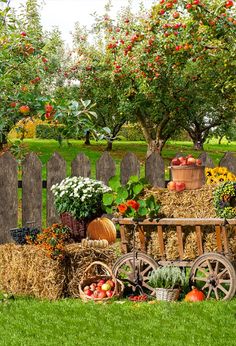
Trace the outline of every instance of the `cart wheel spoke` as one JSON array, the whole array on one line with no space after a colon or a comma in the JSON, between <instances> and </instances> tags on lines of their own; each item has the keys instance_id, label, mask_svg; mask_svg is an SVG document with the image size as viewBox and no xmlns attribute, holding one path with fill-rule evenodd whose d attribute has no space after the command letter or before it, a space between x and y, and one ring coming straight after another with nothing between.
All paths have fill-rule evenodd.
<instances>
[{"instance_id":1,"label":"cart wheel spoke","mask_svg":"<svg viewBox=\"0 0 236 346\"><path fill-rule=\"evenodd\" d=\"M226 296L228 294L228 290L226 290L220 283L217 287L219 289L224 293L225 293Z\"/></svg>"},{"instance_id":2,"label":"cart wheel spoke","mask_svg":"<svg viewBox=\"0 0 236 346\"><path fill-rule=\"evenodd\" d=\"M211 285L209 285L209 288L206 299L209 299L210 297L210 293L211 295L212 289L213 289Z\"/></svg>"},{"instance_id":3,"label":"cart wheel spoke","mask_svg":"<svg viewBox=\"0 0 236 346\"><path fill-rule=\"evenodd\" d=\"M151 265L149 265L140 273L144 276L148 271L152 271L153 269Z\"/></svg>"},{"instance_id":4,"label":"cart wheel spoke","mask_svg":"<svg viewBox=\"0 0 236 346\"><path fill-rule=\"evenodd\" d=\"M208 279L206 277L204 278L205 277L196 276L192 278L194 279L192 280L198 281L207 282Z\"/></svg>"},{"instance_id":5,"label":"cart wheel spoke","mask_svg":"<svg viewBox=\"0 0 236 346\"><path fill-rule=\"evenodd\" d=\"M231 284L231 280L229 279L219 279L219 283L222 284L223 283L227 284Z\"/></svg>"},{"instance_id":6,"label":"cart wheel spoke","mask_svg":"<svg viewBox=\"0 0 236 346\"><path fill-rule=\"evenodd\" d=\"M203 291L204 290L208 287L209 287L209 283L206 283L202 288L201 290Z\"/></svg>"},{"instance_id":7,"label":"cart wheel spoke","mask_svg":"<svg viewBox=\"0 0 236 346\"><path fill-rule=\"evenodd\" d=\"M219 273L219 263L217 260L214 272L216 275Z\"/></svg>"},{"instance_id":8,"label":"cart wheel spoke","mask_svg":"<svg viewBox=\"0 0 236 346\"><path fill-rule=\"evenodd\" d=\"M226 267L223 271L219 272L217 276L219 277L217 278L221 278L224 274L226 274L228 270L227 269Z\"/></svg>"},{"instance_id":9,"label":"cart wheel spoke","mask_svg":"<svg viewBox=\"0 0 236 346\"><path fill-rule=\"evenodd\" d=\"M216 299L219 300L219 297L218 292L216 287L213 288L215 295Z\"/></svg>"},{"instance_id":10,"label":"cart wheel spoke","mask_svg":"<svg viewBox=\"0 0 236 346\"><path fill-rule=\"evenodd\" d=\"M207 259L206 262L209 269L209 273L212 274L214 272L210 261L211 260Z\"/></svg>"}]
</instances>

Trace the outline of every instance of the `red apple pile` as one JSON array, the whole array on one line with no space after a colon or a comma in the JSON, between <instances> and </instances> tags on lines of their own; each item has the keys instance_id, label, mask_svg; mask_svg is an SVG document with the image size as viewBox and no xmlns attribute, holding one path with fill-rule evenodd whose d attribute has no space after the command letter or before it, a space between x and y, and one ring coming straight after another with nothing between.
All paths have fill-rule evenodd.
<instances>
[{"instance_id":1,"label":"red apple pile","mask_svg":"<svg viewBox=\"0 0 236 346\"><path fill-rule=\"evenodd\" d=\"M171 166L186 166L191 165L200 166L202 165L202 161L199 159L195 159L191 154L184 157L181 157L183 156L177 158L177 157L172 159L171 164Z\"/></svg>"},{"instance_id":2,"label":"red apple pile","mask_svg":"<svg viewBox=\"0 0 236 346\"><path fill-rule=\"evenodd\" d=\"M184 190L185 190L186 186L184 182L178 182L170 181L167 185L168 190L171 191L175 191L180 192Z\"/></svg>"},{"instance_id":3,"label":"red apple pile","mask_svg":"<svg viewBox=\"0 0 236 346\"><path fill-rule=\"evenodd\" d=\"M91 283L89 286L85 286L83 289L84 294L92 299L100 299L109 298L113 297L115 290L114 292L115 287L115 283L112 279L104 280L106 279L101 279L96 282Z\"/></svg>"},{"instance_id":4,"label":"red apple pile","mask_svg":"<svg viewBox=\"0 0 236 346\"><path fill-rule=\"evenodd\" d=\"M129 296L129 300L136 302L138 302L147 301L148 297L148 296L144 294L142 295L135 295Z\"/></svg>"}]
</instances>

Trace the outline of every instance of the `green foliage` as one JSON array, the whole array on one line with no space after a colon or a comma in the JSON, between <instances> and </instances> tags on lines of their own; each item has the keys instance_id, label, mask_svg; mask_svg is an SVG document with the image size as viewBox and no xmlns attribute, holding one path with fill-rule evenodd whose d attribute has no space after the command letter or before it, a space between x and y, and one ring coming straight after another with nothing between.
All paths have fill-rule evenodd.
<instances>
[{"instance_id":1,"label":"green foliage","mask_svg":"<svg viewBox=\"0 0 236 346\"><path fill-rule=\"evenodd\" d=\"M123 125L119 133L118 137L122 136L125 140L130 141L144 141L145 139L144 137L141 129L140 126L136 125Z\"/></svg>"},{"instance_id":2,"label":"green foliage","mask_svg":"<svg viewBox=\"0 0 236 346\"><path fill-rule=\"evenodd\" d=\"M228 218L235 218L236 216L236 182L228 181L225 182L221 184L220 184L215 188L214 193L214 205L216 210L217 216L227 219Z\"/></svg>"},{"instance_id":3,"label":"green foliage","mask_svg":"<svg viewBox=\"0 0 236 346\"><path fill-rule=\"evenodd\" d=\"M58 128L58 124L57 126L50 124L41 124L36 126L36 138L43 139L57 139L59 134Z\"/></svg>"},{"instance_id":4,"label":"green foliage","mask_svg":"<svg viewBox=\"0 0 236 346\"><path fill-rule=\"evenodd\" d=\"M113 190L110 192L104 193L103 198L103 207L106 213L116 214L120 213L124 217L143 218L148 217L152 218L157 217L159 212L160 206L155 200L154 196L152 195L145 199L141 197L144 191L144 190L148 185L145 179L135 176L131 176L128 182L123 186L120 184L119 177L115 176L109 180L109 187Z\"/></svg>"},{"instance_id":5,"label":"green foliage","mask_svg":"<svg viewBox=\"0 0 236 346\"><path fill-rule=\"evenodd\" d=\"M180 267L170 266L163 266L165 267L160 267L153 271L149 274L149 285L154 288L167 288L165 289L181 288L185 286L187 281L184 271L179 268Z\"/></svg>"}]
</instances>

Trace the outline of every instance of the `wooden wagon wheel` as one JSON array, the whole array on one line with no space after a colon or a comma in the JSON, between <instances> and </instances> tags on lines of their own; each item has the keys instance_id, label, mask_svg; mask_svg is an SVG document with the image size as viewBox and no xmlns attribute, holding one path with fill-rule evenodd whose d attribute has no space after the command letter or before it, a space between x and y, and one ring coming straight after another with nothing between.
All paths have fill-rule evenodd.
<instances>
[{"instance_id":1,"label":"wooden wagon wheel","mask_svg":"<svg viewBox=\"0 0 236 346\"><path fill-rule=\"evenodd\" d=\"M136 252L134 261L134 253L129 253L122 256L116 261L113 267L113 272L116 278L117 278L124 282L127 282L129 287L131 287L134 292L137 286L141 286L144 292L148 294L154 295L155 291L152 287L148 285L148 274L153 270L157 269L158 265L152 258L144 253L140 252Z\"/></svg>"},{"instance_id":2,"label":"wooden wagon wheel","mask_svg":"<svg viewBox=\"0 0 236 346\"><path fill-rule=\"evenodd\" d=\"M236 273L234 268L231 262L226 258L222 255L217 253L207 253L209 254L204 254L197 258L193 264L190 271L190 284L204 291L206 299L213 298L220 300L226 300L231 299L235 295L236 289Z\"/></svg>"}]
</instances>

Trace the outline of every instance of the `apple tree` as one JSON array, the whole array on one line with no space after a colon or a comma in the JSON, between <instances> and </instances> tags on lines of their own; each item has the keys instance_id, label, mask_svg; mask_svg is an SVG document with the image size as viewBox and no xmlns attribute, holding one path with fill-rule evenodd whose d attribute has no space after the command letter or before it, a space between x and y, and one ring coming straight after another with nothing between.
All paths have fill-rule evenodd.
<instances>
[{"instance_id":1,"label":"apple tree","mask_svg":"<svg viewBox=\"0 0 236 346\"><path fill-rule=\"evenodd\" d=\"M235 100L235 29L236 25L235 10L235 5L233 1L207 0L161 0L148 11L141 8L139 14L132 14L129 8L123 10L114 22L107 12L102 18L97 18L95 37L100 38L99 43L88 51L83 50L79 52L80 60L77 65L78 77L81 81L81 91L100 94L100 100L105 99L104 105L115 99L115 108L118 114L125 114L126 121L137 122L141 125L148 147L148 153L156 150L160 152L168 139L182 127L188 130L196 147L199 140L201 147L211 127L218 126L227 119L233 116ZM112 92L107 91L104 76ZM206 124L199 129L199 124Z\"/></svg>"}]
</instances>

